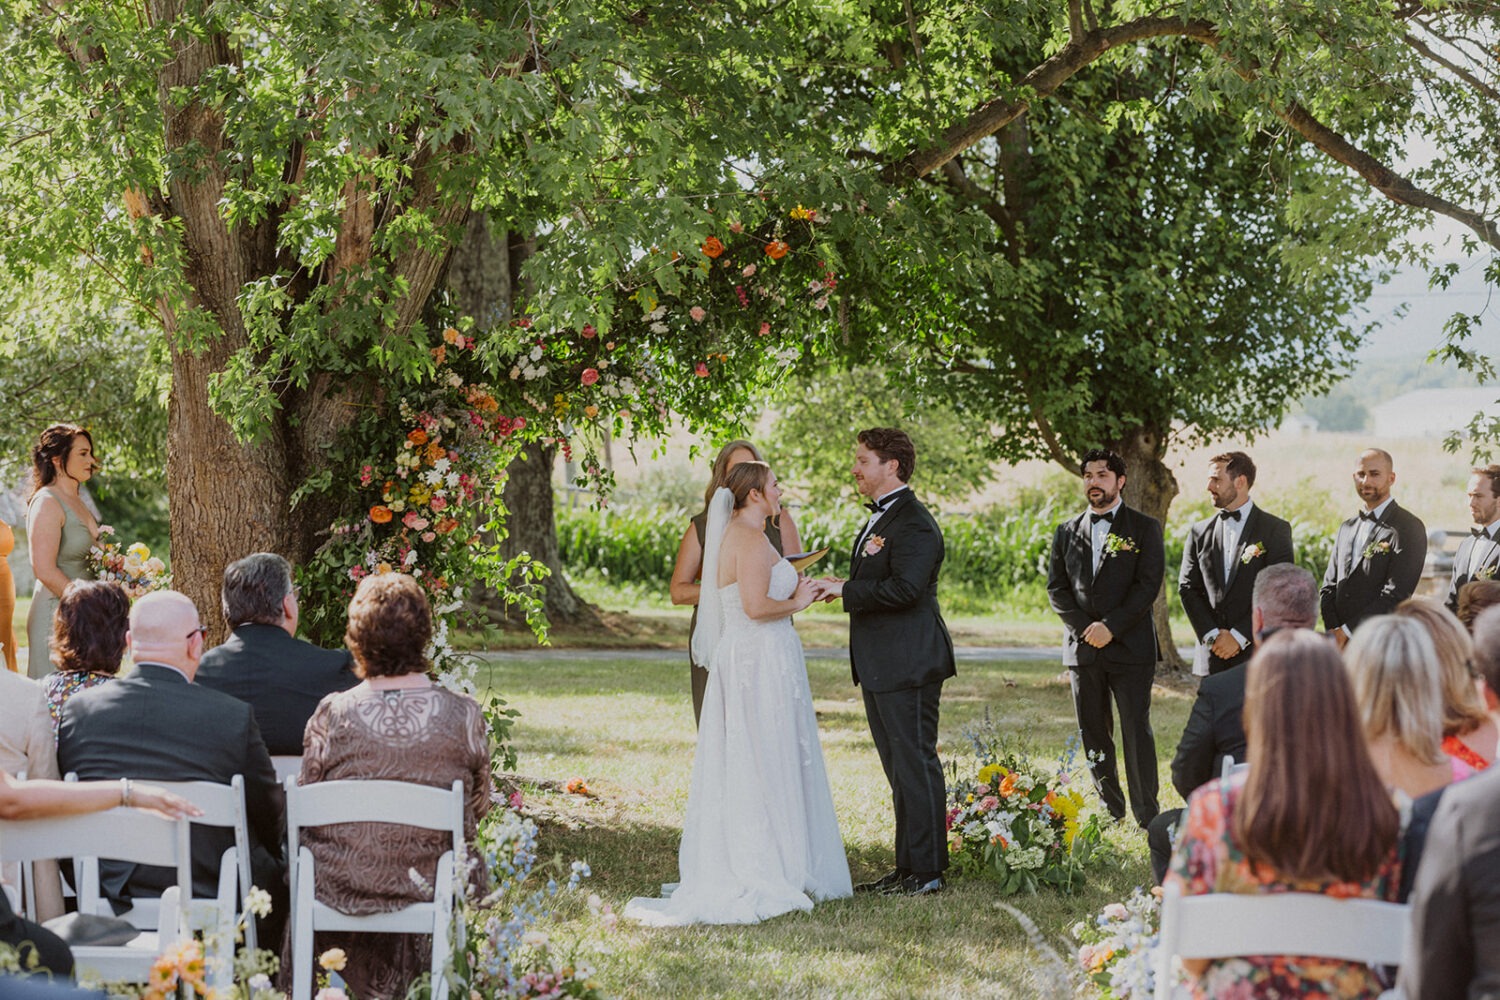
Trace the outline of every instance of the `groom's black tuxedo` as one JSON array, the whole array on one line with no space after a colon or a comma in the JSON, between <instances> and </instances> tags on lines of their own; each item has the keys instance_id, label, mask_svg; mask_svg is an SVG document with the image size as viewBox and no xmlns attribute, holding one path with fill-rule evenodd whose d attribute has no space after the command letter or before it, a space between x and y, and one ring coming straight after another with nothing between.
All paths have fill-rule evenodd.
<instances>
[{"instance_id":1,"label":"groom's black tuxedo","mask_svg":"<svg viewBox=\"0 0 1500 1000\"><path fill-rule=\"evenodd\" d=\"M1500 542L1486 534L1482 537L1472 535L1464 539L1455 555L1446 603L1450 611L1457 612L1459 591L1468 583L1476 579L1494 579L1500 576ZM1469 572L1476 545L1482 547L1480 561L1473 574Z\"/></svg>"},{"instance_id":2,"label":"groom's black tuxedo","mask_svg":"<svg viewBox=\"0 0 1500 1000\"><path fill-rule=\"evenodd\" d=\"M1331 631L1346 625L1351 632L1366 618L1391 613L1400 602L1412 596L1420 580L1427 549L1426 529L1422 521L1392 500L1371 526L1364 545L1358 553L1354 551L1360 517L1352 517L1342 523L1337 532L1334 548L1321 588L1321 611L1325 629Z\"/></svg>"},{"instance_id":3,"label":"groom's black tuxedo","mask_svg":"<svg viewBox=\"0 0 1500 1000\"><path fill-rule=\"evenodd\" d=\"M1211 674L1226 670L1249 659L1252 647L1251 597L1255 579L1266 566L1295 561L1291 524L1251 504L1235 550L1226 554L1221 548L1220 516L1216 514L1191 526L1186 539L1178 583L1181 602L1199 640L1213 630L1235 630L1247 643L1234 657L1224 659L1209 653L1209 670ZM1224 577L1228 565L1228 583Z\"/></svg>"},{"instance_id":4,"label":"groom's black tuxedo","mask_svg":"<svg viewBox=\"0 0 1500 1000\"><path fill-rule=\"evenodd\" d=\"M896 824L895 849L897 869L933 876L945 870L948 862L945 825L946 787L936 748L942 682L955 674L952 641L938 608L937 583L945 552L942 534L934 518L908 488L890 497L890 504L867 532L856 538L850 577L842 586L842 605L850 616L851 665L854 682L861 686L872 736L892 790Z\"/></svg>"},{"instance_id":5,"label":"groom's black tuxedo","mask_svg":"<svg viewBox=\"0 0 1500 1000\"><path fill-rule=\"evenodd\" d=\"M885 692L936 683L955 675L952 640L940 613L937 597L938 574L945 555L944 541L936 520L908 488L897 493L869 533L883 541L883 546L868 556L869 539L856 539L850 578L843 586L843 607L850 615L851 666L854 682L870 691Z\"/></svg>"},{"instance_id":6,"label":"groom's black tuxedo","mask_svg":"<svg viewBox=\"0 0 1500 1000\"><path fill-rule=\"evenodd\" d=\"M1091 772L1096 790L1112 816L1122 818L1126 807L1115 760L1111 698L1118 709L1132 813L1143 828L1157 815L1157 763L1149 710L1158 647L1150 610L1164 578L1165 562L1162 527L1157 520L1121 504L1115 510L1108 537L1114 537L1095 572L1089 513L1084 513L1057 526L1052 544L1048 582L1049 600L1065 625L1064 665L1068 666L1082 743L1092 762ZM1083 641L1082 635L1093 622L1102 622L1113 638L1100 649Z\"/></svg>"}]
</instances>

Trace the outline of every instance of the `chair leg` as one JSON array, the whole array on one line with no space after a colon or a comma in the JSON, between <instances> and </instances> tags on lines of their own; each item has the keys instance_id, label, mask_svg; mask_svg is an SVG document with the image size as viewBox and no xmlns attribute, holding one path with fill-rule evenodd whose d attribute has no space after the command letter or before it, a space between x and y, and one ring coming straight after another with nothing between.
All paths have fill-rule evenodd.
<instances>
[{"instance_id":1,"label":"chair leg","mask_svg":"<svg viewBox=\"0 0 1500 1000\"><path fill-rule=\"evenodd\" d=\"M296 896L291 905L293 982L292 991L292 1000L310 1000L313 974L313 928L312 909L314 878L313 859L310 851L305 847L300 849L296 864L298 868L296 883Z\"/></svg>"},{"instance_id":2,"label":"chair leg","mask_svg":"<svg viewBox=\"0 0 1500 1000\"><path fill-rule=\"evenodd\" d=\"M440 857L434 882L434 894L435 911L432 942L431 988L431 1000L447 1000L449 992L449 982L452 948L455 894L456 890L453 857L450 852Z\"/></svg>"}]
</instances>

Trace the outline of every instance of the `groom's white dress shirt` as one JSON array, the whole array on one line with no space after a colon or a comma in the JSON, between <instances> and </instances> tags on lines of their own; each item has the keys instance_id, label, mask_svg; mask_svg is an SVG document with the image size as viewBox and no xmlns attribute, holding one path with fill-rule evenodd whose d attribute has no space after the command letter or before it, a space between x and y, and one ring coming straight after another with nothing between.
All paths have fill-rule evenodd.
<instances>
[{"instance_id":1,"label":"groom's white dress shirt","mask_svg":"<svg viewBox=\"0 0 1500 1000\"><path fill-rule=\"evenodd\" d=\"M1116 515L1123 505L1123 499L1117 497L1115 504L1107 510L1097 512L1090 507L1085 516L1093 517L1097 513L1098 517L1090 521L1090 534L1091 538L1093 571L1097 574L1105 552L1106 539L1112 528L1112 517ZM1105 520L1103 515L1111 515L1111 520Z\"/></svg>"},{"instance_id":2,"label":"groom's white dress shirt","mask_svg":"<svg viewBox=\"0 0 1500 1000\"><path fill-rule=\"evenodd\" d=\"M911 489L908 484L903 484L895 489L890 491L873 501L882 509L871 513L863 530L860 535L856 545L856 551L860 550L868 538L873 532L873 528L889 507L889 501L902 491Z\"/></svg>"}]
</instances>

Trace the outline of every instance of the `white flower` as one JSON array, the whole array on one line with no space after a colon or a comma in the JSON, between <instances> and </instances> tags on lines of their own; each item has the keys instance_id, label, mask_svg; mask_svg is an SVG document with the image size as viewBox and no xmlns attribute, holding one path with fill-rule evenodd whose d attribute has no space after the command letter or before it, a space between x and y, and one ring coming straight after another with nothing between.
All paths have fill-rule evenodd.
<instances>
[{"instance_id":1,"label":"white flower","mask_svg":"<svg viewBox=\"0 0 1500 1000\"><path fill-rule=\"evenodd\" d=\"M262 918L268 916L272 910L272 898L269 892L253 885L246 896L245 907L248 912Z\"/></svg>"},{"instance_id":2,"label":"white flower","mask_svg":"<svg viewBox=\"0 0 1500 1000\"><path fill-rule=\"evenodd\" d=\"M449 470L451 463L447 457L441 457L433 465L434 470L440 473L445 473Z\"/></svg>"},{"instance_id":3,"label":"white flower","mask_svg":"<svg viewBox=\"0 0 1500 1000\"><path fill-rule=\"evenodd\" d=\"M668 328L666 324L662 322L654 322L649 327L650 331L657 334L662 335L666 334L668 332Z\"/></svg>"},{"instance_id":4,"label":"white flower","mask_svg":"<svg viewBox=\"0 0 1500 1000\"><path fill-rule=\"evenodd\" d=\"M445 480L446 484L449 488L456 488L459 484L461 476L458 473L450 471L447 475Z\"/></svg>"},{"instance_id":5,"label":"white flower","mask_svg":"<svg viewBox=\"0 0 1500 1000\"><path fill-rule=\"evenodd\" d=\"M533 929L528 931L522 936L521 941L522 945L533 947L545 947L548 943L549 939L547 934L541 931Z\"/></svg>"},{"instance_id":6,"label":"white flower","mask_svg":"<svg viewBox=\"0 0 1500 1000\"><path fill-rule=\"evenodd\" d=\"M406 555L402 562L402 566L409 567L415 563L418 557L418 553L416 549L411 549Z\"/></svg>"},{"instance_id":7,"label":"white flower","mask_svg":"<svg viewBox=\"0 0 1500 1000\"><path fill-rule=\"evenodd\" d=\"M442 482L443 478L442 473L434 469L426 471L421 477L424 482L429 485L436 486Z\"/></svg>"},{"instance_id":8,"label":"white flower","mask_svg":"<svg viewBox=\"0 0 1500 1000\"><path fill-rule=\"evenodd\" d=\"M529 354L530 359L534 361L539 361L543 356L543 349L540 345L533 347Z\"/></svg>"},{"instance_id":9,"label":"white flower","mask_svg":"<svg viewBox=\"0 0 1500 1000\"><path fill-rule=\"evenodd\" d=\"M253 992L259 992L271 990L272 984L270 977L264 973L258 973L250 977L247 983L248 988Z\"/></svg>"}]
</instances>

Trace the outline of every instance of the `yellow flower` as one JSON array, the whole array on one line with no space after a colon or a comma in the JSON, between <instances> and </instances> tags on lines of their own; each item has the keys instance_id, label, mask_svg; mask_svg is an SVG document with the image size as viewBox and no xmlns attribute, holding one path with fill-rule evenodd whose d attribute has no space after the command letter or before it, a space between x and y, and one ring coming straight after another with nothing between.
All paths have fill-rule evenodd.
<instances>
[{"instance_id":1,"label":"yellow flower","mask_svg":"<svg viewBox=\"0 0 1500 1000\"><path fill-rule=\"evenodd\" d=\"M375 568L375 574L381 574L390 573L392 570L392 565L387 562L379 562Z\"/></svg>"},{"instance_id":2,"label":"yellow flower","mask_svg":"<svg viewBox=\"0 0 1500 1000\"><path fill-rule=\"evenodd\" d=\"M127 550L127 556L133 556L143 562L150 557L150 550L146 545L140 542L135 542Z\"/></svg>"},{"instance_id":3,"label":"yellow flower","mask_svg":"<svg viewBox=\"0 0 1500 1000\"><path fill-rule=\"evenodd\" d=\"M980 783L993 785L996 777L1004 774L1005 770L1000 764L990 764L980 770L977 777Z\"/></svg>"},{"instance_id":4,"label":"yellow flower","mask_svg":"<svg viewBox=\"0 0 1500 1000\"><path fill-rule=\"evenodd\" d=\"M322 953L319 958L319 966L325 970L337 972L345 969L347 960L345 952L340 948L331 948Z\"/></svg>"}]
</instances>

